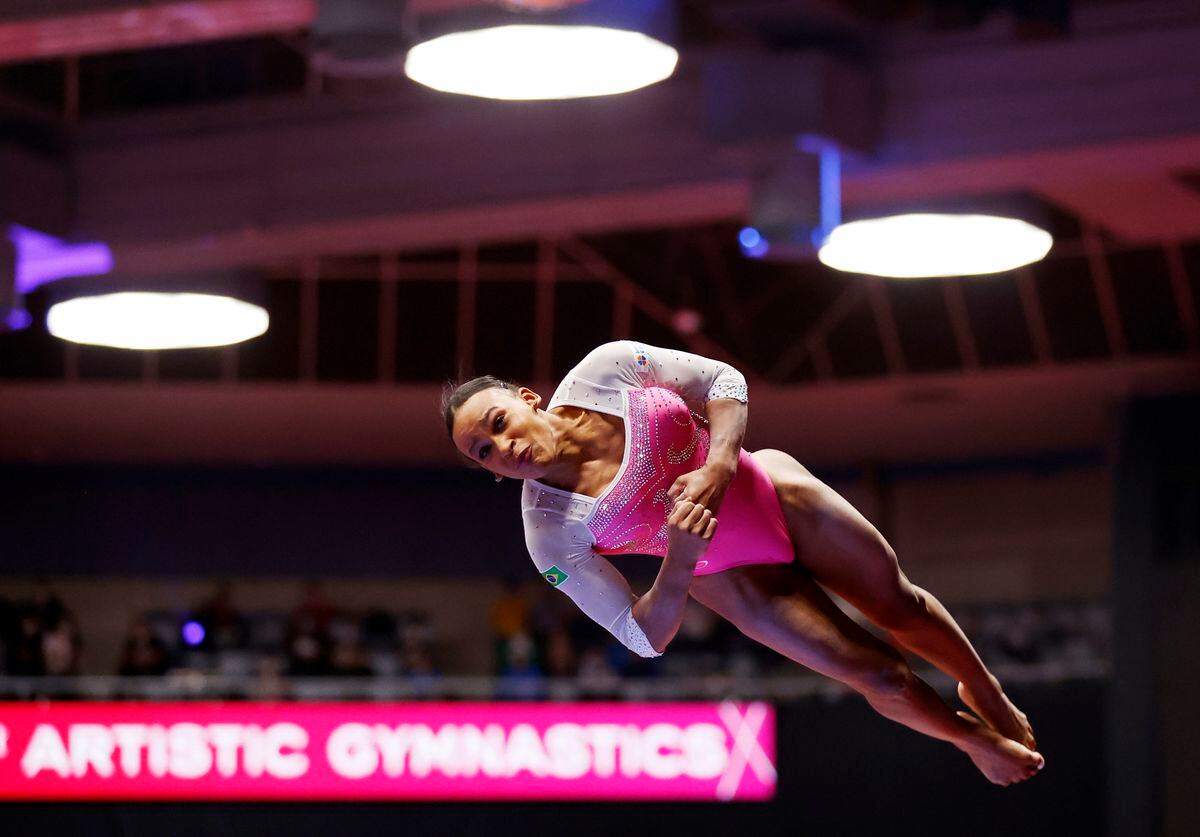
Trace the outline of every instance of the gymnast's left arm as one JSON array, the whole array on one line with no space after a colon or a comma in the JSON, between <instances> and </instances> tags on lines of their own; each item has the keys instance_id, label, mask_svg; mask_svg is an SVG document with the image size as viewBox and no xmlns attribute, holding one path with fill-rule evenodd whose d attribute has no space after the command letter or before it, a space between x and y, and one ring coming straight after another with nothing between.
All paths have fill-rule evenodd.
<instances>
[{"instance_id":1,"label":"gymnast's left arm","mask_svg":"<svg viewBox=\"0 0 1200 837\"><path fill-rule=\"evenodd\" d=\"M718 512L726 491L735 476L748 418L748 395L745 377L731 365L695 354L674 350L645 347L648 362L659 385L678 391L694 407L702 404L710 429L710 449L705 465L678 478L668 492L673 498L685 496L711 510L714 514Z\"/></svg>"},{"instance_id":2,"label":"gymnast's left arm","mask_svg":"<svg viewBox=\"0 0 1200 837\"><path fill-rule=\"evenodd\" d=\"M748 404L732 398L722 398L709 401L704 409L710 425L711 440L709 453L705 466L680 476L668 491L672 498L686 497L717 514L725 494L736 473L739 453L746 428Z\"/></svg>"}]
</instances>

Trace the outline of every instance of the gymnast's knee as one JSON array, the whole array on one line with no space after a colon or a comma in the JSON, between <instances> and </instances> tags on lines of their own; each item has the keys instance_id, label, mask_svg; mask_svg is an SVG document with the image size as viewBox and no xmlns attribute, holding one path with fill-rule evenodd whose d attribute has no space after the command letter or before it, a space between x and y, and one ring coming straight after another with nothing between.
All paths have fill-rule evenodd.
<instances>
[{"instance_id":1,"label":"gymnast's knee","mask_svg":"<svg viewBox=\"0 0 1200 837\"><path fill-rule=\"evenodd\" d=\"M858 672L853 682L849 682L850 685L869 699L893 700L906 698L915 688L916 676L904 659L889 659L866 670Z\"/></svg>"}]
</instances>

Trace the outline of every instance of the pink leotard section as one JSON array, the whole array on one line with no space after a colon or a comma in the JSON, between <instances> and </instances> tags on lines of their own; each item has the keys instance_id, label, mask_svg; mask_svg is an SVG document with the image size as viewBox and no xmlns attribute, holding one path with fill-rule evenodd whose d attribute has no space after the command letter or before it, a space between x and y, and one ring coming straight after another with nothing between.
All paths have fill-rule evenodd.
<instances>
[{"instance_id":1,"label":"pink leotard section","mask_svg":"<svg viewBox=\"0 0 1200 837\"><path fill-rule=\"evenodd\" d=\"M709 432L678 394L664 388L627 389L627 458L617 481L602 494L588 523L597 551L604 554L636 553L663 556L667 548L667 518L672 504L667 492L677 478L704 465L709 451ZM718 529L708 550L697 564L695 575L713 574L739 565L787 563L795 558L782 509L769 476L745 450L740 451L737 471L718 512Z\"/></svg>"}]
</instances>

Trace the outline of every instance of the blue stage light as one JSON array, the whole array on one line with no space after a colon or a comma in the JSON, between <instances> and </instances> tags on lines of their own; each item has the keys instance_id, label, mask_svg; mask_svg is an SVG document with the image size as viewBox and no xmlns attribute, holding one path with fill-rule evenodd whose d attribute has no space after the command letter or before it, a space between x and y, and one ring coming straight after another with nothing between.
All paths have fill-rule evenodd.
<instances>
[{"instance_id":1,"label":"blue stage light","mask_svg":"<svg viewBox=\"0 0 1200 837\"><path fill-rule=\"evenodd\" d=\"M757 258L764 256L767 252L769 248L768 242L763 237L758 230L752 227L745 227L738 233L738 240L743 253L748 257Z\"/></svg>"}]
</instances>

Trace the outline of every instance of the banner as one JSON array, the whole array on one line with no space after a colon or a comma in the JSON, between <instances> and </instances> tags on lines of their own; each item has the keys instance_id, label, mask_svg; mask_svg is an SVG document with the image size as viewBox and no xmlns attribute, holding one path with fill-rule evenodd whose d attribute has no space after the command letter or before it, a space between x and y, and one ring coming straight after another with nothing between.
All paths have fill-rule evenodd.
<instances>
[{"instance_id":1,"label":"banner","mask_svg":"<svg viewBox=\"0 0 1200 837\"><path fill-rule=\"evenodd\" d=\"M0 799L115 800L530 800L763 800L772 798L776 781L773 708L763 703L586 704L526 703L48 703L0 703Z\"/></svg>"}]
</instances>

